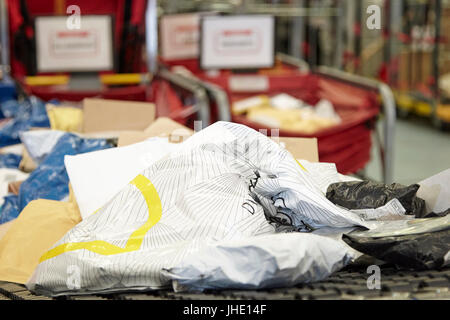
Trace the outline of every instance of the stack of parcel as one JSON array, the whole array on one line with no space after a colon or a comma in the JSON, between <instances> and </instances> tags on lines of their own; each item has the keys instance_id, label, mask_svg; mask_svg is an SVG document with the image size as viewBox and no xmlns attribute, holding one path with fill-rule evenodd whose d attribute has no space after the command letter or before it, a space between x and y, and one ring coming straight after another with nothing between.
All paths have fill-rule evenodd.
<instances>
[{"instance_id":1,"label":"stack of parcel","mask_svg":"<svg viewBox=\"0 0 450 320\"><path fill-rule=\"evenodd\" d=\"M269 137L244 125L219 121L197 133L167 118L155 118L154 106L149 103L85 99L80 107L43 102L32 97L20 103L1 103L2 112L7 118L0 126L2 205L0 216L0 280L24 284L33 292L50 296L73 295L171 288L176 291L202 291L208 289L255 289L288 286L322 280L365 255L409 269L448 268L450 257L450 169L410 186L362 181L339 173L334 163L318 163L317 139Z\"/></svg>"}]
</instances>

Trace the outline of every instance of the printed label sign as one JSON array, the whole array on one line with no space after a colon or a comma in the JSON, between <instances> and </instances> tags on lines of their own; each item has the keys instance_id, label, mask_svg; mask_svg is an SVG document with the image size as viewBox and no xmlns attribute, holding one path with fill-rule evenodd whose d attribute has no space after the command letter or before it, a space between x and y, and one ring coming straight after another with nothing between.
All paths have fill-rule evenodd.
<instances>
[{"instance_id":1,"label":"printed label sign","mask_svg":"<svg viewBox=\"0 0 450 320\"><path fill-rule=\"evenodd\" d=\"M50 54L54 57L63 58L68 55L77 56L80 54L88 56L95 57L99 49L99 38L96 30L88 30L84 31L64 31L54 32L50 35L49 39L51 44L50 47Z\"/></svg>"},{"instance_id":2,"label":"printed label sign","mask_svg":"<svg viewBox=\"0 0 450 320\"><path fill-rule=\"evenodd\" d=\"M252 76L237 75L233 76L230 76L229 81L229 86L231 91L236 92L258 92L265 91L269 89L269 82L267 76Z\"/></svg>"},{"instance_id":3,"label":"printed label sign","mask_svg":"<svg viewBox=\"0 0 450 320\"><path fill-rule=\"evenodd\" d=\"M247 68L256 68L271 67L274 62L274 20L272 16L262 15L249 15L247 16L211 16L203 17L201 31L201 66L206 69Z\"/></svg>"},{"instance_id":4,"label":"printed label sign","mask_svg":"<svg viewBox=\"0 0 450 320\"><path fill-rule=\"evenodd\" d=\"M217 32L215 39L216 39L214 49L218 54L227 55L251 54L252 53L257 54L261 50L263 38L262 29L260 28L253 29L236 29L224 30Z\"/></svg>"},{"instance_id":5,"label":"printed label sign","mask_svg":"<svg viewBox=\"0 0 450 320\"><path fill-rule=\"evenodd\" d=\"M90 71L113 70L113 62L112 31L111 16L81 16L81 29L68 29L66 25L66 17L36 17L36 33L37 67L39 72L66 71L70 72L79 71Z\"/></svg>"},{"instance_id":6,"label":"printed label sign","mask_svg":"<svg viewBox=\"0 0 450 320\"><path fill-rule=\"evenodd\" d=\"M200 14L178 14L176 15L171 15L163 16L160 23L161 37L161 55L163 58L168 60L173 59L197 58L199 54L199 30Z\"/></svg>"}]
</instances>

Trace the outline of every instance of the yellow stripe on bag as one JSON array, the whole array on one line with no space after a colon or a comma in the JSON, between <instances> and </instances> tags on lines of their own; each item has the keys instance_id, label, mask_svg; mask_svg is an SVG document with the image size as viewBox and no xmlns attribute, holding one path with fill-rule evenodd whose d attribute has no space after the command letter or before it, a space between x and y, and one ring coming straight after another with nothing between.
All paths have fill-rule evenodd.
<instances>
[{"instance_id":1,"label":"yellow stripe on bag","mask_svg":"<svg viewBox=\"0 0 450 320\"><path fill-rule=\"evenodd\" d=\"M303 170L307 172L306 168L304 168L304 167L296 158L295 160Z\"/></svg>"},{"instance_id":2,"label":"yellow stripe on bag","mask_svg":"<svg viewBox=\"0 0 450 320\"><path fill-rule=\"evenodd\" d=\"M129 183L136 186L143 196L146 202L149 212L148 220L138 229L132 233L124 248L112 244L102 240L96 240L87 242L69 243L60 245L48 251L40 258L39 263L57 256L66 252L83 249L88 250L103 255L111 255L135 251L139 249L143 241L145 234L161 219L162 213L162 205L158 194L151 181L142 175L139 175Z\"/></svg>"}]
</instances>

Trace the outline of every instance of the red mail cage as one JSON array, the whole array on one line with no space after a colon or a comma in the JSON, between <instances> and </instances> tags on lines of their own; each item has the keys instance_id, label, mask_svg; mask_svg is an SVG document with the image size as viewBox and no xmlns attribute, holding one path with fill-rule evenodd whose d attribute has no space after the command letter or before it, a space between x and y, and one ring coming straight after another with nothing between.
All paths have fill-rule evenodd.
<instances>
[{"instance_id":1,"label":"red mail cage","mask_svg":"<svg viewBox=\"0 0 450 320\"><path fill-rule=\"evenodd\" d=\"M97 1L79 0L75 1L65 0L5 0L7 15L1 19L7 20L9 44L9 61L11 76L19 83L25 94L34 95L45 101L56 99L63 101L77 102L89 97L96 97L108 99L143 101L155 102L158 115L171 117L183 124L193 127L193 121L197 119L209 123L207 103L207 95L201 87L193 85L178 76L165 72L151 76L141 54L144 44L146 17L150 11L154 15L156 11L155 2L145 0L125 1L127 0ZM36 69L36 47L34 18L41 16L67 16L66 8L76 5L82 8L82 15L107 15L113 17L113 47L116 62L115 71L103 71L88 80L94 85L88 88L72 87L68 80L80 75L64 73L38 73ZM122 76L119 82L101 82L110 75L117 75ZM79 82L88 82L81 76ZM52 84L56 80L62 83Z\"/></svg>"},{"instance_id":2,"label":"red mail cage","mask_svg":"<svg viewBox=\"0 0 450 320\"><path fill-rule=\"evenodd\" d=\"M318 138L319 158L321 162L334 162L339 172L345 174L356 173L365 168L371 157L372 133L377 130L376 124L382 109L384 113L384 142L377 140L382 166L383 179L387 183L392 181L393 141L395 122L395 106L392 94L388 86L373 80L350 74L335 69L320 67L313 71L309 70L308 66L305 62L279 53L277 68L262 70L255 74L238 74L223 70L212 73L199 69L197 60L169 61L162 61L162 64L176 70L175 66L182 66L190 72L181 72L186 77L205 86L213 97L216 103L212 106L211 115L212 120L226 120L244 124L257 130L262 129L270 130L271 128L250 120L245 116L232 114L230 106L236 101L259 94L265 94L271 96L280 93L286 93L313 105L321 99L329 100L342 120L340 124L318 131L313 134L284 130L279 130L279 135L285 137L314 137ZM254 83L254 88L247 89L233 85L233 81L245 77L250 77Z\"/></svg>"}]
</instances>

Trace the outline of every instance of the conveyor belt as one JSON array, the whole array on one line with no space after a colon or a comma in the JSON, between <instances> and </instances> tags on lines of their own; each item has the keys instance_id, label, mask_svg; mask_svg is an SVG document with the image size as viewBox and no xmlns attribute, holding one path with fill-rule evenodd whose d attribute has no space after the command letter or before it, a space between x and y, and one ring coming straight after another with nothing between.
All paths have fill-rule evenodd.
<instances>
[{"instance_id":1,"label":"conveyor belt","mask_svg":"<svg viewBox=\"0 0 450 320\"><path fill-rule=\"evenodd\" d=\"M323 281L311 284L305 284L289 288L279 288L267 290L237 290L207 291L203 293L176 293L170 290L162 290L143 293L122 293L103 295L75 296L60 297L56 299L81 300L165 300L171 299L188 300L294 300L300 299L305 300L329 299L336 300L388 299L412 300L441 299L450 300L450 267L442 270L420 271L411 271L399 269L389 266L381 268L381 289L368 290L367 279L370 275L359 267L350 266ZM31 294L23 285L4 282L0 282L0 300L51 300L51 298Z\"/></svg>"}]
</instances>

